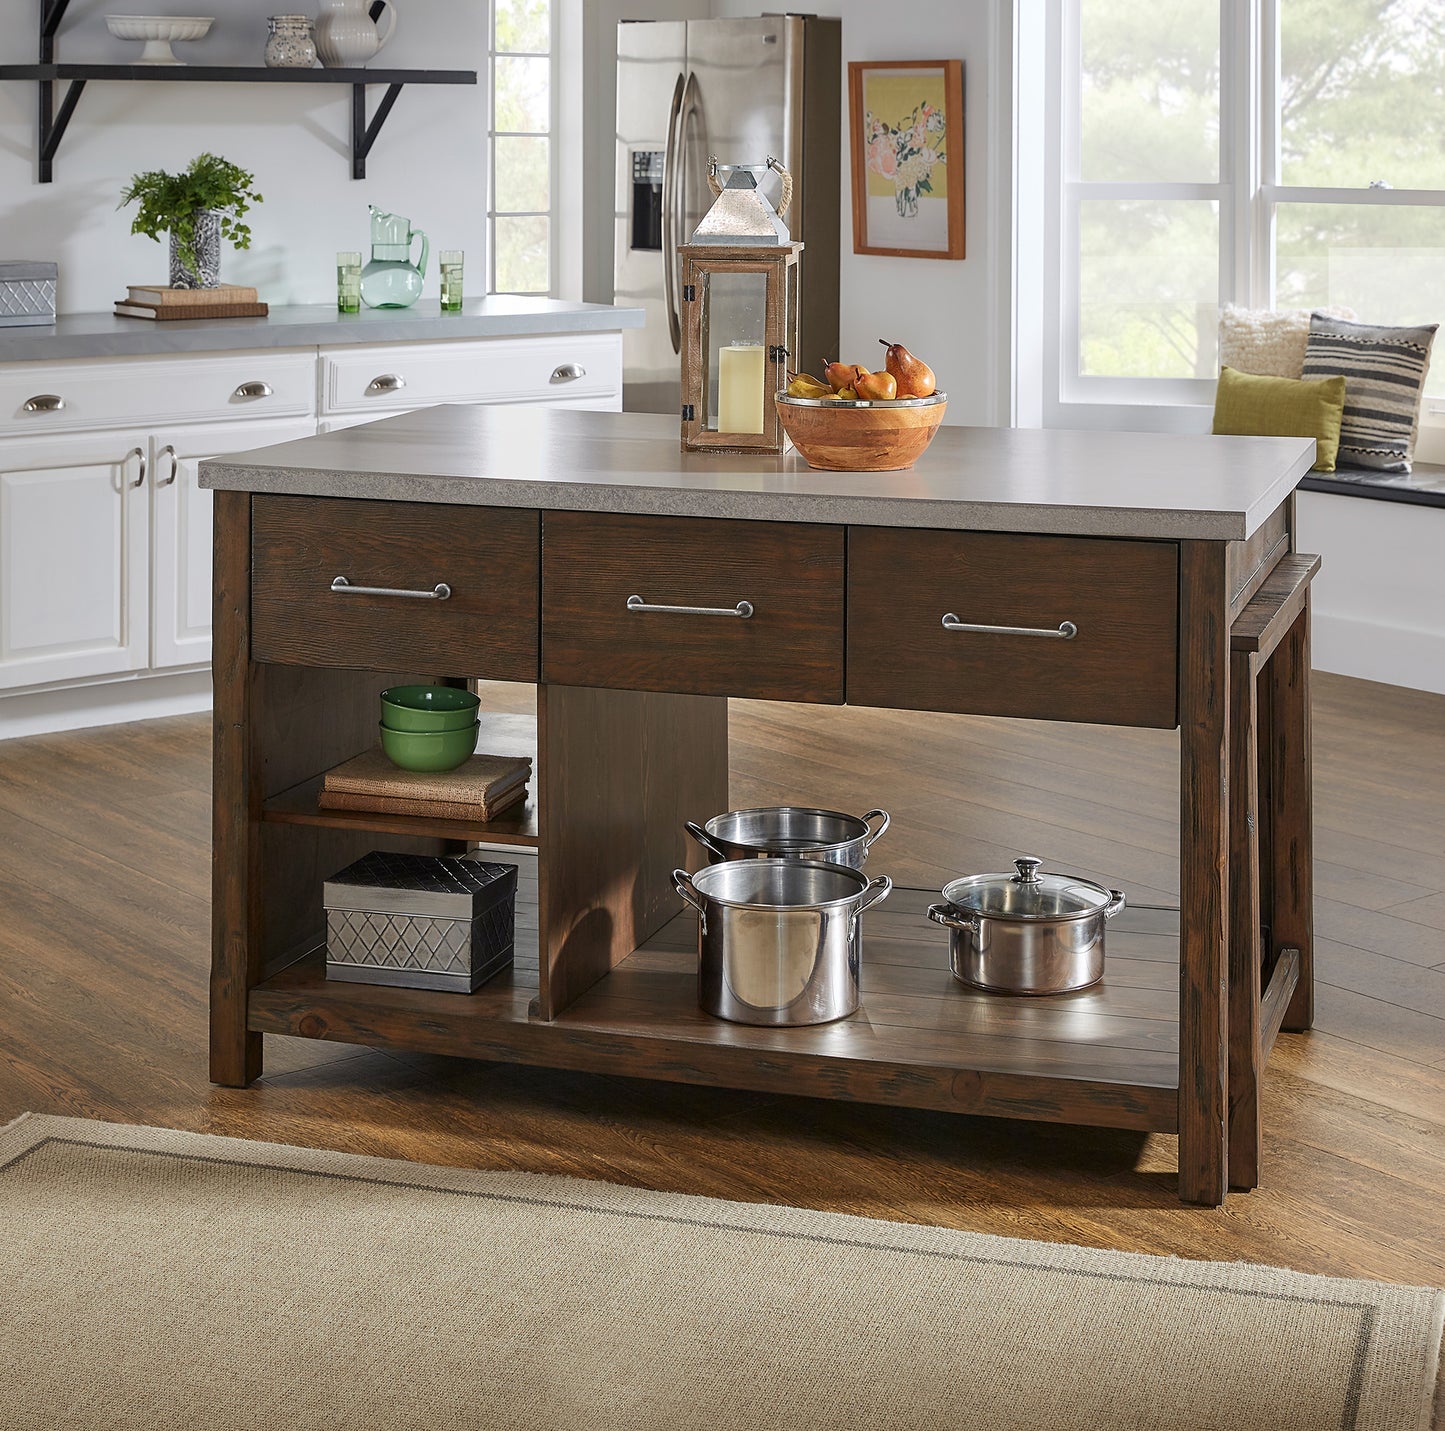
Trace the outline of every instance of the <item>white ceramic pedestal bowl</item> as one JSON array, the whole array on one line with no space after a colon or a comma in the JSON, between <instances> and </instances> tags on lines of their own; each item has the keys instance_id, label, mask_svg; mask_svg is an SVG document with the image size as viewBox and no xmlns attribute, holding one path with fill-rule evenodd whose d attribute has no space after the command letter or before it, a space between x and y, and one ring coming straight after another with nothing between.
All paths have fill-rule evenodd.
<instances>
[{"instance_id":1,"label":"white ceramic pedestal bowl","mask_svg":"<svg viewBox=\"0 0 1445 1431\"><path fill-rule=\"evenodd\" d=\"M134 16L110 15L105 18L111 34L121 39L144 41L146 46L136 63L146 65L177 65L185 63L175 56L171 49L171 42L197 40L207 35L215 17L179 16Z\"/></svg>"}]
</instances>

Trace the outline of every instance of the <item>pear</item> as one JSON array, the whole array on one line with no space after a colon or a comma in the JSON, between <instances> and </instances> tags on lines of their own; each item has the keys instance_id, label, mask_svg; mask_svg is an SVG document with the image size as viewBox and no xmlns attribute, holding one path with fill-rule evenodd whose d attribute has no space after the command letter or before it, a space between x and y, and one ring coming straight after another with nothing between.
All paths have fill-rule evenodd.
<instances>
[{"instance_id":1,"label":"pear","mask_svg":"<svg viewBox=\"0 0 1445 1431\"><path fill-rule=\"evenodd\" d=\"M886 350L886 371L896 379L898 397L928 397L936 391L936 380L932 369L910 352L904 345L879 339Z\"/></svg>"},{"instance_id":2,"label":"pear","mask_svg":"<svg viewBox=\"0 0 1445 1431\"><path fill-rule=\"evenodd\" d=\"M897 383L893 375L887 372L865 374L856 381L855 388L859 398L871 401L891 401L897 397Z\"/></svg>"},{"instance_id":3,"label":"pear","mask_svg":"<svg viewBox=\"0 0 1445 1431\"><path fill-rule=\"evenodd\" d=\"M795 397L817 399L832 396L832 388L825 383L806 374L798 374L793 377L787 387L787 395Z\"/></svg>"},{"instance_id":4,"label":"pear","mask_svg":"<svg viewBox=\"0 0 1445 1431\"><path fill-rule=\"evenodd\" d=\"M834 399L852 401L857 400L858 395L854 387L850 385L836 390L833 394Z\"/></svg>"},{"instance_id":5,"label":"pear","mask_svg":"<svg viewBox=\"0 0 1445 1431\"><path fill-rule=\"evenodd\" d=\"M857 371L855 365L842 363L841 361L833 361L826 365L824 371L824 379L835 392L842 388L853 384L857 376Z\"/></svg>"}]
</instances>

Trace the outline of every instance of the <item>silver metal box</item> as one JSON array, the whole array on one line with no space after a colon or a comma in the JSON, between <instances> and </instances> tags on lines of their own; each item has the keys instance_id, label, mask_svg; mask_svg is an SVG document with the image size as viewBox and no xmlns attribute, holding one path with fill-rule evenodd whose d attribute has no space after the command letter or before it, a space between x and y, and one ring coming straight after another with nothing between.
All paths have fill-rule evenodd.
<instances>
[{"instance_id":1,"label":"silver metal box","mask_svg":"<svg viewBox=\"0 0 1445 1431\"><path fill-rule=\"evenodd\" d=\"M517 866L462 857L438 857L372 852L324 882L323 902L327 913L327 979L469 993L513 962Z\"/></svg>"},{"instance_id":2,"label":"silver metal box","mask_svg":"<svg viewBox=\"0 0 1445 1431\"><path fill-rule=\"evenodd\" d=\"M16 260L0 260L0 328L50 325L55 323L58 268L55 262Z\"/></svg>"}]
</instances>

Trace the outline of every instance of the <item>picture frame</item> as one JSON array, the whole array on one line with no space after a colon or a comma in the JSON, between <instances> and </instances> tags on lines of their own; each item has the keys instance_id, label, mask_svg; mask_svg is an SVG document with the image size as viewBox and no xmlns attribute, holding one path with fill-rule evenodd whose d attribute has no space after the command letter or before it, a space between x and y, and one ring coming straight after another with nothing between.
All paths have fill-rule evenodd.
<instances>
[{"instance_id":1,"label":"picture frame","mask_svg":"<svg viewBox=\"0 0 1445 1431\"><path fill-rule=\"evenodd\" d=\"M850 61L848 67L854 253L961 260L965 257L963 62L959 60L917 61Z\"/></svg>"}]
</instances>

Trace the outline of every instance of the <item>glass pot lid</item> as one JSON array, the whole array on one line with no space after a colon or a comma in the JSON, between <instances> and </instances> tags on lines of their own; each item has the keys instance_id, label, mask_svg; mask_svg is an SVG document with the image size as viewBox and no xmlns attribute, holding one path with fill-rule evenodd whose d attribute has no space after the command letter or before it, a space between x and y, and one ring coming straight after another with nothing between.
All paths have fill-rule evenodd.
<instances>
[{"instance_id":1,"label":"glass pot lid","mask_svg":"<svg viewBox=\"0 0 1445 1431\"><path fill-rule=\"evenodd\" d=\"M1015 861L1016 873L1011 875L1000 873L969 876L950 882L942 890L943 899L962 910L990 917L1018 920L1059 921L1100 913L1112 901L1111 891L1093 881L1065 874L1041 872L1041 860L1031 857L1021 857Z\"/></svg>"}]
</instances>

